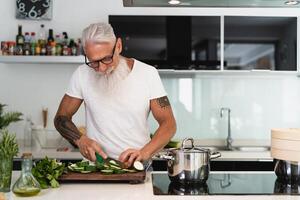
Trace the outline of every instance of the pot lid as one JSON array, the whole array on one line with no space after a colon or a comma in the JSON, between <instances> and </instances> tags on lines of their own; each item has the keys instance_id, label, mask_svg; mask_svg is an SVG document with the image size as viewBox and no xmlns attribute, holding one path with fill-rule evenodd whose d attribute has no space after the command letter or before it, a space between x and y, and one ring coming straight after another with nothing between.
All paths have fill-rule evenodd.
<instances>
[{"instance_id":1,"label":"pot lid","mask_svg":"<svg viewBox=\"0 0 300 200\"><path fill-rule=\"evenodd\" d=\"M194 142L193 138L185 138L182 143L180 148L175 148L170 150L179 150L184 152L193 153L210 153L210 150L205 148L200 147L196 147L194 146ZM191 144L189 145L187 144L188 142L189 140Z\"/></svg>"}]
</instances>

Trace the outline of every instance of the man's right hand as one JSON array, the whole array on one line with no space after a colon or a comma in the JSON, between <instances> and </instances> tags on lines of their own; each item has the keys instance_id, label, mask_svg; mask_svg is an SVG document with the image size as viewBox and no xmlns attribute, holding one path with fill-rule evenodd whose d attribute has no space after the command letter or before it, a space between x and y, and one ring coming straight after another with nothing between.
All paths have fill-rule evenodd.
<instances>
[{"instance_id":1,"label":"man's right hand","mask_svg":"<svg viewBox=\"0 0 300 200\"><path fill-rule=\"evenodd\" d=\"M94 162L96 159L95 152L98 152L105 160L107 157L107 156L101 148L99 144L95 141L91 139L84 135L83 135L75 142L76 144L79 148L82 155L89 160Z\"/></svg>"}]
</instances>

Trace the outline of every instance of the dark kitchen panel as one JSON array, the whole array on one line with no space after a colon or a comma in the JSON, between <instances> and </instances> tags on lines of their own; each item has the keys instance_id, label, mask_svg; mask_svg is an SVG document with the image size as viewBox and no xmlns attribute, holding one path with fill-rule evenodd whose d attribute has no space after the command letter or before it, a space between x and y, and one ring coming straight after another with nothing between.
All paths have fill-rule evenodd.
<instances>
[{"instance_id":1,"label":"dark kitchen panel","mask_svg":"<svg viewBox=\"0 0 300 200\"><path fill-rule=\"evenodd\" d=\"M123 50L122 54L127 57L133 57L143 61L160 69L205 69L216 70L220 69L220 17L216 16L119 16L109 16L109 21L113 27L117 36L123 39Z\"/></svg>"},{"instance_id":2,"label":"dark kitchen panel","mask_svg":"<svg viewBox=\"0 0 300 200\"><path fill-rule=\"evenodd\" d=\"M259 17L225 16L224 33L224 60L225 64L224 69L233 70L273 70L296 71L296 57L297 25L297 17Z\"/></svg>"}]
</instances>

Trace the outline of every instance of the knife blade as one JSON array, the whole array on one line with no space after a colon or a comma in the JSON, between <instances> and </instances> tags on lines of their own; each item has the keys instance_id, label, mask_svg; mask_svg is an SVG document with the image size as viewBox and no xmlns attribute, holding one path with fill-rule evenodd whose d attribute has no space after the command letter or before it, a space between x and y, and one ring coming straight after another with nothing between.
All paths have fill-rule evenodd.
<instances>
[{"instance_id":1,"label":"knife blade","mask_svg":"<svg viewBox=\"0 0 300 200\"><path fill-rule=\"evenodd\" d=\"M126 168L125 164L122 162L118 160L108 157L105 160L99 153L95 152L96 158L96 159L99 163L103 163L109 165L114 164L114 163L122 168Z\"/></svg>"}]
</instances>

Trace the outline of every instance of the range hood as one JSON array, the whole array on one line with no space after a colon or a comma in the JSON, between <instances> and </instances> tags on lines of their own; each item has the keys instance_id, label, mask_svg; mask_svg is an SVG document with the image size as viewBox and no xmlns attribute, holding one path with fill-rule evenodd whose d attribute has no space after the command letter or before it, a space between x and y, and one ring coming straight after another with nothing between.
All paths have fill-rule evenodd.
<instances>
[{"instance_id":1,"label":"range hood","mask_svg":"<svg viewBox=\"0 0 300 200\"><path fill-rule=\"evenodd\" d=\"M123 0L123 3L124 7L268 7L289 8L287 7L294 8L299 8L300 6L300 0Z\"/></svg>"}]
</instances>

